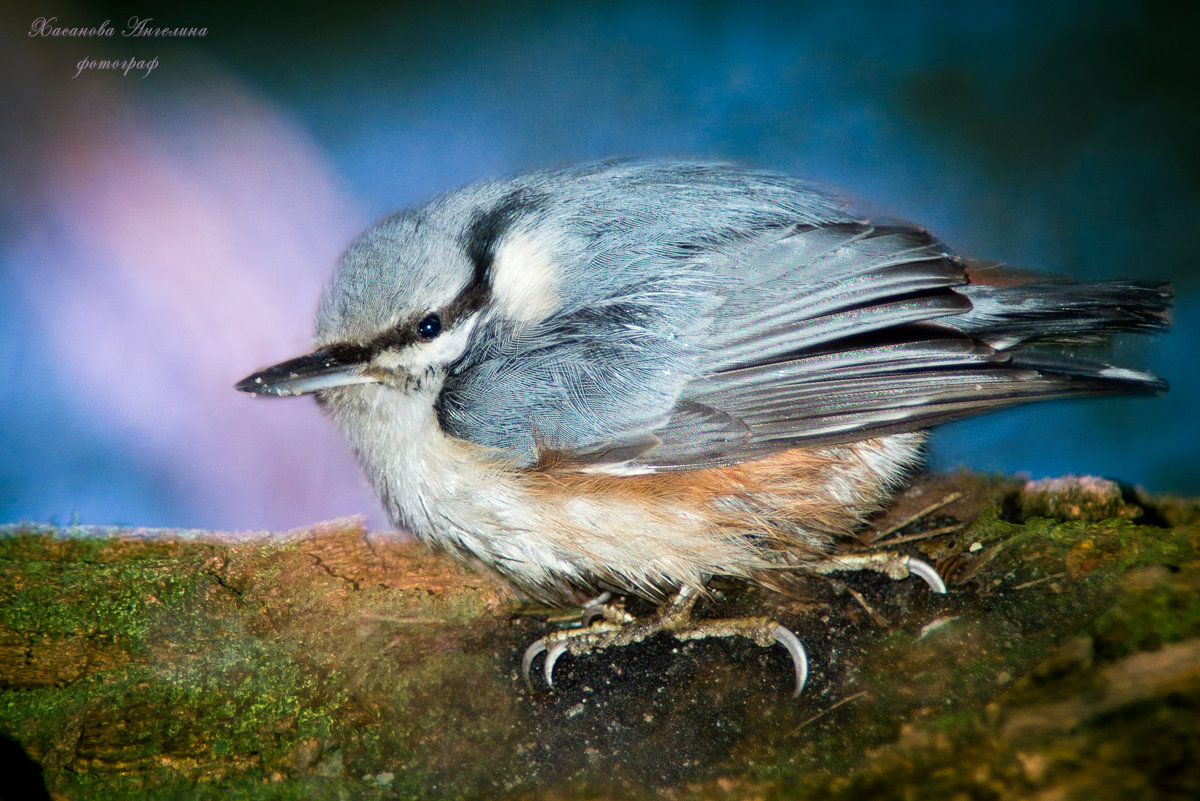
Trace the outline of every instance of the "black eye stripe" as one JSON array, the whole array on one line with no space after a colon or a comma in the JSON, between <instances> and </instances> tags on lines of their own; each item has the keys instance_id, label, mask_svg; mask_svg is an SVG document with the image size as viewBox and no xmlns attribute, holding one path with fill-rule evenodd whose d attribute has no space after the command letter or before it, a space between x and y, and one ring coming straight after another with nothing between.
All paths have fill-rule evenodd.
<instances>
[{"instance_id":1,"label":"black eye stripe","mask_svg":"<svg viewBox=\"0 0 1200 801\"><path fill-rule=\"evenodd\" d=\"M517 220L536 211L546 204L546 199L542 194L526 189L517 189L504 196L490 208L475 215L464 233L464 248L475 270L474 284L486 283L495 255L494 250L498 242Z\"/></svg>"},{"instance_id":2,"label":"black eye stripe","mask_svg":"<svg viewBox=\"0 0 1200 801\"><path fill-rule=\"evenodd\" d=\"M497 242L520 217L538 210L546 203L545 197L529 190L516 190L501 198L490 210L475 217L464 232L463 247L474 271L468 283L450 303L439 312L429 312L414 323L411 319L379 335L362 347L362 351L372 357L382 351L407 347L415 342L432 340L485 306L491 295L490 274Z\"/></svg>"},{"instance_id":3,"label":"black eye stripe","mask_svg":"<svg viewBox=\"0 0 1200 801\"><path fill-rule=\"evenodd\" d=\"M436 312L426 313L419 321L401 323L376 337L364 346L345 346L358 348L362 352L364 361L384 351L405 348L419 341L430 341L442 333L446 328L442 315Z\"/></svg>"},{"instance_id":4,"label":"black eye stripe","mask_svg":"<svg viewBox=\"0 0 1200 801\"><path fill-rule=\"evenodd\" d=\"M425 316L417 325L416 331L418 336L424 340L431 340L438 336L442 330L442 322L440 316L436 313L430 313Z\"/></svg>"}]
</instances>

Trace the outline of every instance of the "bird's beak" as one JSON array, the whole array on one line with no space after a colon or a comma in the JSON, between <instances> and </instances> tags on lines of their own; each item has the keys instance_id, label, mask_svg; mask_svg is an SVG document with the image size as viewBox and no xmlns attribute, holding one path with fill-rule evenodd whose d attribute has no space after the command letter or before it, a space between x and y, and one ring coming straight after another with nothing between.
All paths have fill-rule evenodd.
<instances>
[{"instance_id":1,"label":"bird's beak","mask_svg":"<svg viewBox=\"0 0 1200 801\"><path fill-rule=\"evenodd\" d=\"M374 382L378 380L367 373L369 363L358 354L347 352L340 348L323 348L306 355L279 363L248 376L235 385L236 390L263 395L289 396L304 394L340 386Z\"/></svg>"}]
</instances>

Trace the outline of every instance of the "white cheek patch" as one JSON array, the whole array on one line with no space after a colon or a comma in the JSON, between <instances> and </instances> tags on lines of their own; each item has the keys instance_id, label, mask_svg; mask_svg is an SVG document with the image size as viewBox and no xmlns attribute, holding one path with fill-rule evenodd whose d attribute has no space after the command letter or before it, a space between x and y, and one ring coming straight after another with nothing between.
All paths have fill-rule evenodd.
<instances>
[{"instance_id":1,"label":"white cheek patch","mask_svg":"<svg viewBox=\"0 0 1200 801\"><path fill-rule=\"evenodd\" d=\"M552 254L546 245L525 234L518 232L505 238L494 256L491 279L493 304L509 319L522 322L533 322L544 318L550 314L558 303L556 265Z\"/></svg>"}]
</instances>

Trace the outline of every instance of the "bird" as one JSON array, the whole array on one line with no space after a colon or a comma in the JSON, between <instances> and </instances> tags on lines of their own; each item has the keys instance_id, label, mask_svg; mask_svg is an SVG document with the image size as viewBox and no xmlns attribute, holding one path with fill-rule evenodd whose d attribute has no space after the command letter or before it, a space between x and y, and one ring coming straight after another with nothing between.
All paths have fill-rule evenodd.
<instances>
[{"instance_id":1,"label":"bird","mask_svg":"<svg viewBox=\"0 0 1200 801\"><path fill-rule=\"evenodd\" d=\"M1158 394L1168 387L1157 375L1077 355L1122 333L1153 333L1170 326L1171 285L1133 280L1083 283L957 255L922 226L871 213L838 191L785 175L718 162L611 160L526 172L453 190L383 219L348 246L319 301L313 352L258 371L235 385L257 395L311 395L350 443L392 523L420 539L498 572L531 599L565 605L589 597L581 627L543 636L524 653L522 672L544 651L547 684L559 655L634 643L662 630L679 637L741 636L785 646L793 658L797 695L807 679L807 655L797 635L769 618L698 620L690 610L717 576L775 588L783 577L859 568L924 578L936 592L946 590L935 568L919 559L886 555L832 556L918 470L930 426L1030 401L1115 394ZM654 616L634 619L612 594L658 602Z\"/></svg>"}]
</instances>

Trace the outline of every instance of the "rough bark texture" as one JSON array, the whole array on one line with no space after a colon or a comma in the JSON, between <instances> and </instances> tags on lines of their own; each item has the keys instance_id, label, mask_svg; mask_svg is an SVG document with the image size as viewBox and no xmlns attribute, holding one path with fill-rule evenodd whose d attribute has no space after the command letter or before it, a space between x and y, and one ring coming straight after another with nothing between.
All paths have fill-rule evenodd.
<instances>
[{"instance_id":1,"label":"rough bark texture","mask_svg":"<svg viewBox=\"0 0 1200 801\"><path fill-rule=\"evenodd\" d=\"M657 796L672 799L912 798L1200 798L1200 503L1144 498L1093 478L1035 484L962 475L925 478L875 523L879 546L902 549L936 563L951 588L947 597L933 596L922 582L856 574L812 581L787 600L735 587L719 588L703 614L764 610L799 633L812 656L812 680L802 697L792 700L787 655L743 640L681 643L669 638L559 661L553 690L525 688L518 675L520 654L546 630L545 618L519 613L519 601L500 581L419 547L342 520L285 536L236 539L208 533L8 527L0 532L0 730L8 797L35 797L43 785L60 799L613 798ZM956 494L962 496L897 529L895 524Z\"/></svg>"}]
</instances>

